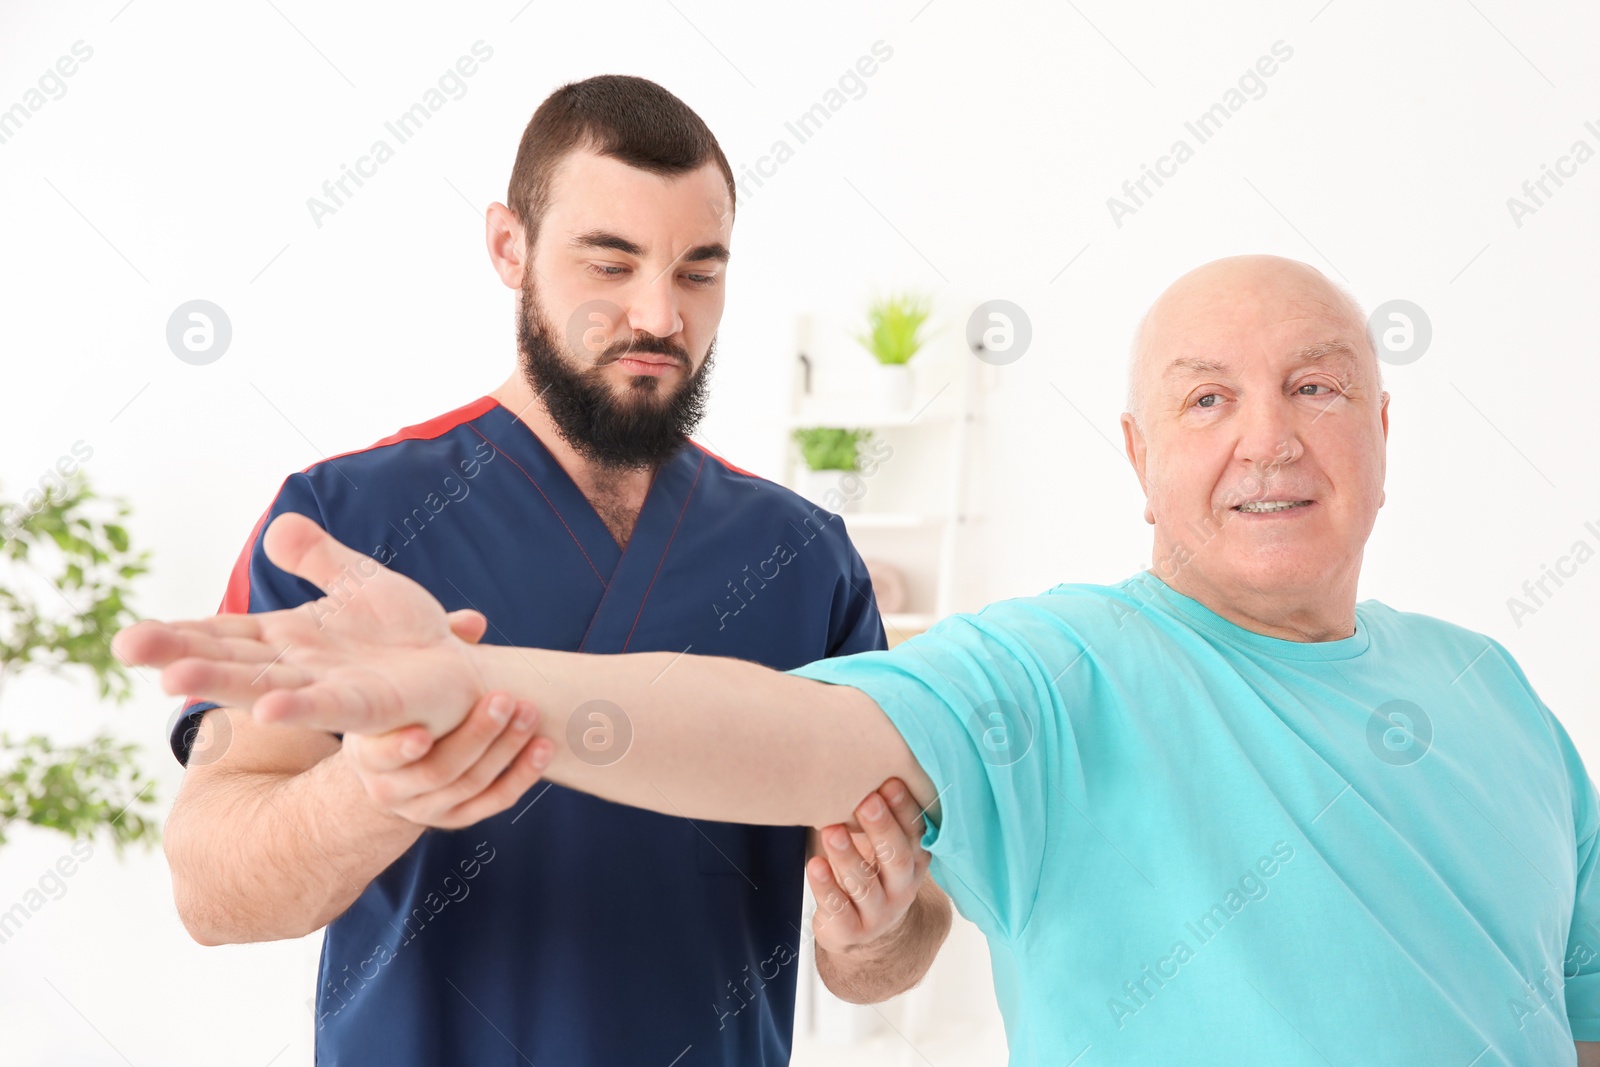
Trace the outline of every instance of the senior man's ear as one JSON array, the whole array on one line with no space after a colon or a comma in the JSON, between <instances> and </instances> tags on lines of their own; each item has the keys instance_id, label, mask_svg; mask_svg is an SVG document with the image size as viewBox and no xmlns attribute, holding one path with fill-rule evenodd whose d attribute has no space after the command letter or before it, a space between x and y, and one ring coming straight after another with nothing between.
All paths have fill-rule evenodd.
<instances>
[{"instance_id":1,"label":"senior man's ear","mask_svg":"<svg viewBox=\"0 0 1600 1067\"><path fill-rule=\"evenodd\" d=\"M1149 490L1146 478L1146 446L1143 435L1132 413L1125 412L1120 416L1125 442L1125 451L1135 471L1147 500L1144 517L1148 524L1154 525L1154 517L1148 505Z\"/></svg>"},{"instance_id":2,"label":"senior man's ear","mask_svg":"<svg viewBox=\"0 0 1600 1067\"><path fill-rule=\"evenodd\" d=\"M1386 466L1386 447L1389 429L1388 409L1391 395L1386 390L1381 393L1380 408L1380 417L1385 445L1385 468ZM1386 487L1380 487L1380 493L1379 508L1383 507L1386 502Z\"/></svg>"}]
</instances>

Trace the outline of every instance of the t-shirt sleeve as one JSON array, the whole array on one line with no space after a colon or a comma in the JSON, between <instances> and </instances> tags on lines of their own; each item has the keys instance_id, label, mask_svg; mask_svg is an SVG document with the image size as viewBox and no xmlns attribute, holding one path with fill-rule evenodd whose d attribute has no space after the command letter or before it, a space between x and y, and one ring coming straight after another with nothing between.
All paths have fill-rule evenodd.
<instances>
[{"instance_id":1,"label":"t-shirt sleeve","mask_svg":"<svg viewBox=\"0 0 1600 1067\"><path fill-rule=\"evenodd\" d=\"M235 614L293 608L325 595L315 584L282 570L268 560L261 546L264 531L277 516L287 511L304 514L326 528L326 521L309 479L302 473L287 477L267 510L257 522L246 541L231 573L217 613ZM214 702L188 697L177 716L169 740L179 764L188 765L192 746L204 713L220 705Z\"/></svg>"},{"instance_id":2,"label":"t-shirt sleeve","mask_svg":"<svg viewBox=\"0 0 1600 1067\"><path fill-rule=\"evenodd\" d=\"M1576 852L1576 880L1573 913L1567 941L1564 969L1565 1005L1575 1041L1600 1041L1600 879L1595 868L1600 861L1600 851L1597 847L1597 833L1600 829L1600 806L1597 802L1596 788L1567 732L1553 715L1548 716L1559 744L1573 793Z\"/></svg>"},{"instance_id":3,"label":"t-shirt sleeve","mask_svg":"<svg viewBox=\"0 0 1600 1067\"><path fill-rule=\"evenodd\" d=\"M1577 845L1577 880L1573 919L1568 939L1565 969L1565 1002L1574 1041L1600 1041L1600 880L1595 877L1597 829L1592 824L1587 834ZM1588 787L1588 805L1592 811L1595 806L1595 791L1591 781Z\"/></svg>"},{"instance_id":4,"label":"t-shirt sleeve","mask_svg":"<svg viewBox=\"0 0 1600 1067\"><path fill-rule=\"evenodd\" d=\"M1036 898L1048 839L1052 783L1074 746L1058 693L1029 638L1027 619L1019 620L1007 601L974 614L952 616L888 651L872 651L809 664L788 673L863 690L886 713L935 787L941 811L937 824L930 816L922 843L931 855L930 872L962 914L991 936L1010 941L1025 928Z\"/></svg>"},{"instance_id":5,"label":"t-shirt sleeve","mask_svg":"<svg viewBox=\"0 0 1600 1067\"><path fill-rule=\"evenodd\" d=\"M886 634L873 591L869 573L855 548L850 545L848 567L836 585L830 618L831 629L828 646L828 656L833 657L887 648Z\"/></svg>"},{"instance_id":6,"label":"t-shirt sleeve","mask_svg":"<svg viewBox=\"0 0 1600 1067\"><path fill-rule=\"evenodd\" d=\"M1570 793L1575 847L1575 893L1563 967L1565 1008L1574 1041L1600 1041L1600 875L1596 868L1600 861L1600 797L1579 753L1562 723L1541 699L1510 652L1491 638L1490 642L1510 668L1541 713L1556 744Z\"/></svg>"}]
</instances>

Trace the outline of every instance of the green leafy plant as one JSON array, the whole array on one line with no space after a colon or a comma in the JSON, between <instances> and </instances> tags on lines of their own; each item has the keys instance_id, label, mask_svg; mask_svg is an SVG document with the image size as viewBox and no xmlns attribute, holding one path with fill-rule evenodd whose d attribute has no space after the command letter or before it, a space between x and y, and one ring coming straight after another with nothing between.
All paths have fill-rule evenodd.
<instances>
[{"instance_id":1,"label":"green leafy plant","mask_svg":"<svg viewBox=\"0 0 1600 1067\"><path fill-rule=\"evenodd\" d=\"M871 430L818 427L795 429L794 436L807 466L811 471L854 471L858 469L860 446L871 437Z\"/></svg>"},{"instance_id":2,"label":"green leafy plant","mask_svg":"<svg viewBox=\"0 0 1600 1067\"><path fill-rule=\"evenodd\" d=\"M874 301L868 308L869 333L854 336L882 365L901 365L907 363L927 340L921 333L931 312L931 302L927 297L911 294L891 296Z\"/></svg>"},{"instance_id":3,"label":"green leafy plant","mask_svg":"<svg viewBox=\"0 0 1600 1067\"><path fill-rule=\"evenodd\" d=\"M124 602L133 580L147 572L148 553L133 554L123 520L130 511L124 500L100 500L77 471L19 505L0 501L0 686L26 668L60 674L86 667L97 683L100 698L122 703L133 695L128 668L111 652L110 637L137 618ZM25 822L79 839L106 833L119 853L132 842L151 847L159 832L151 810L155 784L135 763L136 745L121 743L103 731L84 744L59 745L40 733L17 739L0 731L0 845L11 825Z\"/></svg>"}]
</instances>

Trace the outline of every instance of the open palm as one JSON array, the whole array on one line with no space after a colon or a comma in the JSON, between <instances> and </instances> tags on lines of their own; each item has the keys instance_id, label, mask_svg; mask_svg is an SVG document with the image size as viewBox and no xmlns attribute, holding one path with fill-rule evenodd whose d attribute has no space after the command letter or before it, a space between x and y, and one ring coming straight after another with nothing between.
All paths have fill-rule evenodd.
<instances>
[{"instance_id":1,"label":"open palm","mask_svg":"<svg viewBox=\"0 0 1600 1067\"><path fill-rule=\"evenodd\" d=\"M454 728L485 689L470 659L471 645L456 634L442 605L421 585L341 543L304 515L284 512L267 527L263 544L267 557L280 568L310 581L330 594L293 609L176 622L142 621L117 633L112 648L130 664L159 667L166 693L196 695L224 705L250 709L257 721L290 723L341 732L374 733L420 723L437 736Z\"/></svg>"}]
</instances>

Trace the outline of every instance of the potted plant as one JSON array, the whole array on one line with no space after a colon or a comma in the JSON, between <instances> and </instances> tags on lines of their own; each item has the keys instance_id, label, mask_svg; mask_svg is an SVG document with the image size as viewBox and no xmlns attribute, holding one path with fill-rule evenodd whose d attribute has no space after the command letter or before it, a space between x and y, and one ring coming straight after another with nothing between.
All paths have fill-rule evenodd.
<instances>
[{"instance_id":1,"label":"potted plant","mask_svg":"<svg viewBox=\"0 0 1600 1067\"><path fill-rule=\"evenodd\" d=\"M795 429L794 437L806 466L806 478L797 489L806 499L837 512L853 512L864 492L864 483L858 474L860 446L871 438L871 430L822 427Z\"/></svg>"},{"instance_id":2,"label":"potted plant","mask_svg":"<svg viewBox=\"0 0 1600 1067\"><path fill-rule=\"evenodd\" d=\"M79 470L43 489L29 489L19 505L0 500L0 686L25 670L86 673L93 677L100 697L122 703L134 694L129 670L110 650L110 636L137 619L125 603L134 580L147 571L148 553L134 553L122 520L129 512L125 501L97 498ZM73 853L86 860L95 838L108 838L118 853L131 843L151 847L158 838L153 780L138 765L135 745L123 743L102 731L83 743L62 743L43 733L17 737L0 730L0 845L4 845L13 827L26 824L63 834L74 841Z\"/></svg>"},{"instance_id":3,"label":"potted plant","mask_svg":"<svg viewBox=\"0 0 1600 1067\"><path fill-rule=\"evenodd\" d=\"M910 407L912 386L908 363L926 341L922 331L931 312L931 302L927 297L915 294L900 294L877 299L868 308L869 333L855 335L857 339L877 361L877 375L873 392L878 403L891 410L903 410Z\"/></svg>"}]
</instances>

